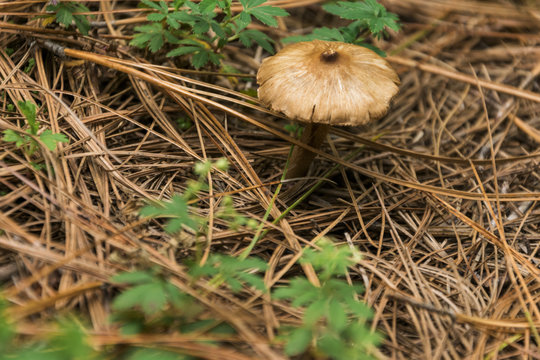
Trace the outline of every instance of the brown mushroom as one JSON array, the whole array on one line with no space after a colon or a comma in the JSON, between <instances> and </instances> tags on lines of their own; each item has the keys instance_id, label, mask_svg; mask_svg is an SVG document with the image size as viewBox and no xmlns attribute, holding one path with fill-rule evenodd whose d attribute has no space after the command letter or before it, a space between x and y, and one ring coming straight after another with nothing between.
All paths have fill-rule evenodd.
<instances>
[{"instance_id":1,"label":"brown mushroom","mask_svg":"<svg viewBox=\"0 0 540 360\"><path fill-rule=\"evenodd\" d=\"M285 47L275 55L264 59L257 75L257 81L259 85L258 96L263 105L282 113L292 119L307 123L301 138L302 142L315 148L319 147L324 142L330 125L362 125L385 115L391 100L398 91L399 77L385 59L365 47L345 43L315 40L313 41L296 43ZM291 158L287 178L300 177L306 175L315 154L296 145Z\"/></svg>"}]
</instances>

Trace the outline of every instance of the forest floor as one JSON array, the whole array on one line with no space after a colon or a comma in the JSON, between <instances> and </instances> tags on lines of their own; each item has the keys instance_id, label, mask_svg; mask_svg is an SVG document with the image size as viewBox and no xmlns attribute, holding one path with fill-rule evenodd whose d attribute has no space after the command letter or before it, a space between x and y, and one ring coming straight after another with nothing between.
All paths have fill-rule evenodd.
<instances>
[{"instance_id":1,"label":"forest floor","mask_svg":"<svg viewBox=\"0 0 540 360\"><path fill-rule=\"evenodd\" d=\"M205 276L195 281L188 274L188 260L205 263L215 254L238 256L253 242L250 255L268 263L262 277L269 292L304 274L315 284L318 274L308 265L296 264L303 251L325 236L336 245L355 248L362 257L347 268L346 281L365 287L359 296L374 312L369 324L384 336L373 356L396 359L540 359L540 345L540 6L536 1L384 0L380 2L399 16L402 30L372 42L388 54L387 59L401 78L400 90L386 116L367 126L333 128L301 189L293 187L297 180L280 181L290 148L289 120L265 109L257 101L255 75L266 51L233 44L224 48L224 62L234 68L240 76L223 76L210 69L195 70L187 63L129 46L134 27L146 21L135 1L85 1L98 23L86 37L54 24L42 25L45 1L0 1L0 131L27 129L17 102L29 100L39 105L37 118L42 127L66 135L69 141L48 152L40 142L34 152L0 140L0 278L9 315L16 320L16 333L22 338L44 338L60 315L77 314L94 348L132 346L159 348L206 359L285 359L279 326L299 324L303 313L286 301L275 299L249 285L236 292ZM110 279L119 272L150 269L198 301L198 317L226 323L235 330L222 338L205 329L181 333L146 316L144 325L153 329L126 340L111 320L112 302L125 287ZM344 23L320 10L323 1L269 1L291 12L274 28L256 25L278 42L281 37ZM191 189L195 180L204 186L188 201L190 217L207 220L204 231L166 231L165 220L138 216L148 200L168 200ZM198 162L227 158L229 170L214 167L201 178L193 170ZM58 57L43 43L47 41L91 55ZM263 225L262 232L241 222L247 218ZM318 358L312 351L302 358ZM200 339L215 341L211 346Z\"/></svg>"}]
</instances>

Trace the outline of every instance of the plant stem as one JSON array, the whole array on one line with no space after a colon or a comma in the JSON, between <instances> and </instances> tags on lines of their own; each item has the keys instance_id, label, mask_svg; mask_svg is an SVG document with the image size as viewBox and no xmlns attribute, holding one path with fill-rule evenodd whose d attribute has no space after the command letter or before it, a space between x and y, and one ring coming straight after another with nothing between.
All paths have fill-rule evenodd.
<instances>
[{"instance_id":1,"label":"plant stem","mask_svg":"<svg viewBox=\"0 0 540 360\"><path fill-rule=\"evenodd\" d=\"M287 174L288 168L290 161L292 149L291 149L284 171L282 175L281 180L276 189L268 207L263 217L263 218L258 227L256 233L247 248L239 255L239 259L243 260L247 258L258 241L263 235L261 236L265 222L266 222L271 212L271 210L274 205L280 191L283 185L283 181L284 181ZM285 216L280 216L279 219L280 220ZM268 231L268 228L264 233L265 235ZM272 223L277 224L277 221Z\"/></svg>"},{"instance_id":2,"label":"plant stem","mask_svg":"<svg viewBox=\"0 0 540 360\"><path fill-rule=\"evenodd\" d=\"M290 168L286 176L287 179L302 177L306 175L312 162L316 155L315 153L295 145L290 162ZM330 125L322 124L309 123L304 130L300 142L318 149L324 142L330 127Z\"/></svg>"}]
</instances>

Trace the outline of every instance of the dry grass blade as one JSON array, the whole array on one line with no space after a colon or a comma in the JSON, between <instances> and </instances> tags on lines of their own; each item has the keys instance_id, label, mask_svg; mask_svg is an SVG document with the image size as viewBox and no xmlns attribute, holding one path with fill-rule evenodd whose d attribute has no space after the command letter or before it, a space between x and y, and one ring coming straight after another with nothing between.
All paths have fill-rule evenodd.
<instances>
[{"instance_id":1,"label":"dry grass blade","mask_svg":"<svg viewBox=\"0 0 540 360\"><path fill-rule=\"evenodd\" d=\"M206 359L288 359L278 336L280 325L300 325L302 312L285 301L275 301L270 293L302 275L317 285L320 277L309 264L298 265L303 250L324 237L360 251L363 257L344 277L350 284L363 284L365 291L360 297L375 311L371 326L386 334L377 357L399 359L537 359L540 352L540 146L540 35L540 7L531 0L380 0L401 18L403 30L372 42L386 51L402 82L389 114L369 127L332 129L326 145L315 149L302 144L284 128L290 120L261 107L255 96L254 74L266 52L262 49L247 49L234 42L221 49L230 77L217 68L193 70L185 57L167 58L164 51L153 53L136 49L128 43L151 10L137 7L138 1L84 0L90 9L92 26L88 36L81 36L75 27L44 25L45 0L0 1L0 130L25 135L28 125L18 102L29 101L36 105L40 129L64 134L70 139L52 151L35 134L36 150L31 153L11 142L0 139L0 278L20 335L41 338L55 331L50 325L57 313L76 312L87 321L89 338L96 349L152 347ZM222 336L206 330L125 336L108 319L114 298L126 289L110 280L114 274L135 269L155 269L182 293L190 296L202 309L200 318L230 325L232 332ZM209 263L214 254L242 255L246 249L269 264L264 279L270 294L245 286L239 294L205 279L192 280L186 259ZM209 185L186 203L190 214L207 220L208 229L199 234L189 229L172 235L165 231L164 221L138 216L146 200L167 200L184 193L198 176L192 171L197 162L225 157L230 165L228 172L214 167L204 181ZM250 27L268 33L280 48L280 37L310 33L313 28L342 26L346 23L321 11L322 0L274 0L267 3L289 9L291 16L280 20L278 28ZM291 191L298 180L280 181L291 143L318 154L301 191ZM259 231L243 226L233 230L221 215L225 197L230 196L236 213L262 223ZM241 11L240 2L234 2L233 11Z\"/></svg>"}]
</instances>

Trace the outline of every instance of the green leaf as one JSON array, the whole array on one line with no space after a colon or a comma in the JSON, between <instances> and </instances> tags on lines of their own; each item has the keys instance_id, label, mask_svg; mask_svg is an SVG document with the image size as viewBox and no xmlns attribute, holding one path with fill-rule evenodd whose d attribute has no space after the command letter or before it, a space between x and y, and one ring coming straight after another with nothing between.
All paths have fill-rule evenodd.
<instances>
[{"instance_id":1,"label":"green leaf","mask_svg":"<svg viewBox=\"0 0 540 360\"><path fill-rule=\"evenodd\" d=\"M347 344L341 339L329 334L327 334L321 338L317 342L317 347L321 350L327 355L334 359L343 359L348 358L344 350L348 349L347 348Z\"/></svg>"},{"instance_id":2,"label":"green leaf","mask_svg":"<svg viewBox=\"0 0 540 360\"><path fill-rule=\"evenodd\" d=\"M251 47L254 42L261 46L265 50L272 54L274 53L274 49L271 43L273 40L265 34L260 31L256 30L245 30L239 34L239 39L245 47Z\"/></svg>"},{"instance_id":3,"label":"green leaf","mask_svg":"<svg viewBox=\"0 0 540 360\"><path fill-rule=\"evenodd\" d=\"M174 12L169 14L168 17L173 19L179 22L184 23L192 24L193 23L198 19L198 17L194 15L192 15L186 12L182 12L178 11L180 12Z\"/></svg>"},{"instance_id":4,"label":"green leaf","mask_svg":"<svg viewBox=\"0 0 540 360\"><path fill-rule=\"evenodd\" d=\"M323 9L328 12L346 19L353 20L359 20L365 23L369 28L372 33L376 36L380 36L386 27L393 30L399 31L398 16L387 11L385 7L374 0L366 0L362 2L347 2L341 1L336 4L329 4L323 5Z\"/></svg>"},{"instance_id":5,"label":"green leaf","mask_svg":"<svg viewBox=\"0 0 540 360\"><path fill-rule=\"evenodd\" d=\"M225 9L230 9L230 8L232 4L232 0L217 0L218 4L218 6L222 9L227 10Z\"/></svg>"},{"instance_id":6,"label":"green leaf","mask_svg":"<svg viewBox=\"0 0 540 360\"><path fill-rule=\"evenodd\" d=\"M364 19L370 18L377 14L381 6L385 12L387 10L381 5L375 2L375 7L370 1L354 2L338 1L340 2L325 4L322 6L324 10L334 15L336 15L345 19L353 20Z\"/></svg>"},{"instance_id":7,"label":"green leaf","mask_svg":"<svg viewBox=\"0 0 540 360\"><path fill-rule=\"evenodd\" d=\"M204 19L200 18L198 18L192 26L193 32L198 35L206 33L210 29L210 25L209 22Z\"/></svg>"},{"instance_id":8,"label":"green leaf","mask_svg":"<svg viewBox=\"0 0 540 360\"><path fill-rule=\"evenodd\" d=\"M3 140L7 142L14 142L16 147L18 148L30 141L30 138L21 136L21 135L13 130L9 129L3 131L4 135Z\"/></svg>"},{"instance_id":9,"label":"green leaf","mask_svg":"<svg viewBox=\"0 0 540 360\"><path fill-rule=\"evenodd\" d=\"M193 66L197 69L201 68L202 67L208 63L209 59L209 55L207 51L201 50L193 55L191 59L191 62Z\"/></svg>"},{"instance_id":10,"label":"green leaf","mask_svg":"<svg viewBox=\"0 0 540 360\"><path fill-rule=\"evenodd\" d=\"M206 276L220 277L222 281L218 284L226 283L233 292L241 291L244 283L255 287L263 291L267 289L260 275L253 274L252 271L255 270L261 271L266 269L267 263L257 258L248 258L241 260L235 257L216 254L211 256L203 266L195 265L190 270L190 275L195 278Z\"/></svg>"},{"instance_id":11,"label":"green leaf","mask_svg":"<svg viewBox=\"0 0 540 360\"><path fill-rule=\"evenodd\" d=\"M161 0L159 2L160 11L164 14L167 14L169 12L168 9L168 5L165 1Z\"/></svg>"},{"instance_id":12,"label":"green leaf","mask_svg":"<svg viewBox=\"0 0 540 360\"><path fill-rule=\"evenodd\" d=\"M184 4L186 0L174 0L173 2L173 6L175 11L178 11L180 7Z\"/></svg>"},{"instance_id":13,"label":"green leaf","mask_svg":"<svg viewBox=\"0 0 540 360\"><path fill-rule=\"evenodd\" d=\"M164 290L167 294L168 299L170 303L174 306L178 308L186 308L189 306L193 305L192 298L188 295L180 291L177 287L172 284L168 282L163 282L163 286ZM189 312L194 315L198 312L193 309Z\"/></svg>"},{"instance_id":14,"label":"green leaf","mask_svg":"<svg viewBox=\"0 0 540 360\"><path fill-rule=\"evenodd\" d=\"M160 23L153 23L135 27L135 31L139 31L139 34L135 34L134 37L130 43L131 45L143 48L147 46L152 53L156 52L162 47L164 43L163 34L164 30Z\"/></svg>"},{"instance_id":15,"label":"green leaf","mask_svg":"<svg viewBox=\"0 0 540 360\"><path fill-rule=\"evenodd\" d=\"M242 11L239 15L235 22L237 26L237 27L236 31L239 32L247 27L251 22L251 15L245 11Z\"/></svg>"},{"instance_id":16,"label":"green leaf","mask_svg":"<svg viewBox=\"0 0 540 360\"><path fill-rule=\"evenodd\" d=\"M87 7L79 3L65 2L60 2L55 5L50 5L46 7L47 11L54 11L55 13L56 21L68 28L74 20L76 26L83 35L87 35L90 28L90 23L85 15L76 15L73 13L80 12L88 12L89 10Z\"/></svg>"},{"instance_id":17,"label":"green leaf","mask_svg":"<svg viewBox=\"0 0 540 360\"><path fill-rule=\"evenodd\" d=\"M348 298L344 300L350 310L356 319L371 319L373 315L373 311L363 302L357 300L353 297Z\"/></svg>"},{"instance_id":18,"label":"green leaf","mask_svg":"<svg viewBox=\"0 0 540 360\"><path fill-rule=\"evenodd\" d=\"M166 54L167 57L171 57L180 56L188 54L191 54L201 50L201 47L195 46L183 46L172 50Z\"/></svg>"},{"instance_id":19,"label":"green leaf","mask_svg":"<svg viewBox=\"0 0 540 360\"><path fill-rule=\"evenodd\" d=\"M305 35L299 35L291 36L281 39L281 42L284 44L294 43L307 41L311 41L317 39L317 36L313 34L309 34Z\"/></svg>"},{"instance_id":20,"label":"green leaf","mask_svg":"<svg viewBox=\"0 0 540 360\"><path fill-rule=\"evenodd\" d=\"M306 304L312 303L314 301L319 297L319 289L314 286L305 278L300 277L296 277L291 280L289 286L280 288L274 291L273 297L277 299L293 299L292 306L296 307L300 307Z\"/></svg>"},{"instance_id":21,"label":"green leaf","mask_svg":"<svg viewBox=\"0 0 540 360\"><path fill-rule=\"evenodd\" d=\"M166 18L166 17L168 18L165 14L159 13L152 13L147 16L147 20L155 22L159 22Z\"/></svg>"},{"instance_id":22,"label":"green leaf","mask_svg":"<svg viewBox=\"0 0 540 360\"><path fill-rule=\"evenodd\" d=\"M197 222L190 217L187 204L184 198L176 194L175 194L169 202L161 202L154 205L150 205L143 208L139 211L141 216L156 217L167 217L171 218L167 223L165 227L165 231L172 234L180 231L184 225L193 229L197 229Z\"/></svg>"},{"instance_id":23,"label":"green leaf","mask_svg":"<svg viewBox=\"0 0 540 360\"><path fill-rule=\"evenodd\" d=\"M58 133L53 133L51 129L46 129L40 136L40 140L46 145L49 150L53 151L57 148L56 147L59 142L66 143L70 142L66 135Z\"/></svg>"},{"instance_id":24,"label":"green leaf","mask_svg":"<svg viewBox=\"0 0 540 360\"><path fill-rule=\"evenodd\" d=\"M335 275L341 275L345 274L347 267L353 264L352 256L352 252L348 246L335 247L331 241L323 238L317 243L321 247L321 251L315 251L312 249L306 249L303 256L300 261L302 262L311 263L315 269L319 269L322 277L327 279Z\"/></svg>"},{"instance_id":25,"label":"green leaf","mask_svg":"<svg viewBox=\"0 0 540 360\"><path fill-rule=\"evenodd\" d=\"M113 302L113 308L116 310L127 310L137 306L140 306L144 313L150 315L162 310L167 302L167 296L163 288L160 283L146 283L126 290L116 297Z\"/></svg>"},{"instance_id":26,"label":"green leaf","mask_svg":"<svg viewBox=\"0 0 540 360\"><path fill-rule=\"evenodd\" d=\"M171 33L170 31L166 30L163 33L163 35L167 42L168 42L175 45L179 44L181 40Z\"/></svg>"},{"instance_id":27,"label":"green leaf","mask_svg":"<svg viewBox=\"0 0 540 360\"><path fill-rule=\"evenodd\" d=\"M32 161L31 163L30 161L30 165L37 171L40 171L46 168L47 167L43 164L40 164Z\"/></svg>"},{"instance_id":28,"label":"green leaf","mask_svg":"<svg viewBox=\"0 0 540 360\"><path fill-rule=\"evenodd\" d=\"M160 35L156 35L152 36L148 43L148 47L151 52L154 53L161 49L164 43L163 37Z\"/></svg>"},{"instance_id":29,"label":"green leaf","mask_svg":"<svg viewBox=\"0 0 540 360\"><path fill-rule=\"evenodd\" d=\"M12 340L15 335L15 330L12 321L8 317L6 311L8 307L7 301L0 297L0 350L2 354L6 353L7 348L9 348Z\"/></svg>"},{"instance_id":30,"label":"green leaf","mask_svg":"<svg viewBox=\"0 0 540 360\"><path fill-rule=\"evenodd\" d=\"M345 42L345 38L339 29L323 27L315 29L312 34L293 36L282 39L282 43L293 43L303 41L309 41L317 39L327 41L338 41Z\"/></svg>"},{"instance_id":31,"label":"green leaf","mask_svg":"<svg viewBox=\"0 0 540 360\"><path fill-rule=\"evenodd\" d=\"M57 10L56 11L56 19L58 23L62 24L66 27L68 27L72 24L73 18L72 12L66 7L64 6L59 6Z\"/></svg>"},{"instance_id":32,"label":"green leaf","mask_svg":"<svg viewBox=\"0 0 540 360\"><path fill-rule=\"evenodd\" d=\"M30 127L30 134L36 135L39 129L39 125L36 120L36 105L27 99L26 101L18 101L18 106L21 112L26 119Z\"/></svg>"},{"instance_id":33,"label":"green leaf","mask_svg":"<svg viewBox=\"0 0 540 360\"><path fill-rule=\"evenodd\" d=\"M132 352L129 355L126 359L129 360L186 360L191 359L184 355L173 352L166 351L158 349L146 348L141 349L136 349Z\"/></svg>"},{"instance_id":34,"label":"green leaf","mask_svg":"<svg viewBox=\"0 0 540 360\"><path fill-rule=\"evenodd\" d=\"M224 29L219 22L213 21L212 22L211 20L210 25L212 29L216 34L219 37L223 39L227 38L227 35Z\"/></svg>"},{"instance_id":35,"label":"green leaf","mask_svg":"<svg viewBox=\"0 0 540 360\"><path fill-rule=\"evenodd\" d=\"M325 317L326 313L325 309L326 309L328 301L324 299L319 299L311 303L305 310L303 319L303 323L308 326L312 326L318 322L321 319Z\"/></svg>"},{"instance_id":36,"label":"green leaf","mask_svg":"<svg viewBox=\"0 0 540 360\"><path fill-rule=\"evenodd\" d=\"M199 9L202 14L212 14L214 11L217 5L217 0L202 0L199 4Z\"/></svg>"},{"instance_id":37,"label":"green leaf","mask_svg":"<svg viewBox=\"0 0 540 360\"><path fill-rule=\"evenodd\" d=\"M247 10L260 5L266 2L266 0L240 0L241 5Z\"/></svg>"},{"instance_id":38,"label":"green leaf","mask_svg":"<svg viewBox=\"0 0 540 360\"><path fill-rule=\"evenodd\" d=\"M268 6L260 6L249 10L249 14L253 15L255 17L260 21L266 25L274 27L277 27L278 23L275 17L278 16L288 16L289 14L288 12L278 7Z\"/></svg>"},{"instance_id":39,"label":"green leaf","mask_svg":"<svg viewBox=\"0 0 540 360\"><path fill-rule=\"evenodd\" d=\"M343 335L345 335L353 345L354 349L366 352L366 348L377 345L381 342L382 338L381 334L377 332L373 332L363 323L355 322L351 323Z\"/></svg>"},{"instance_id":40,"label":"green leaf","mask_svg":"<svg viewBox=\"0 0 540 360\"><path fill-rule=\"evenodd\" d=\"M161 5L161 3L165 3L162 1L158 5L156 2L148 0L141 0L142 3L147 6L161 12L163 11L163 7L159 5ZM166 3L165 5L165 9L167 9Z\"/></svg>"},{"instance_id":41,"label":"green leaf","mask_svg":"<svg viewBox=\"0 0 540 360\"><path fill-rule=\"evenodd\" d=\"M141 283L150 282L154 281L154 277L150 273L143 271L136 271L134 272L130 272L120 273L113 276L111 280L117 283L139 284Z\"/></svg>"},{"instance_id":42,"label":"green leaf","mask_svg":"<svg viewBox=\"0 0 540 360\"><path fill-rule=\"evenodd\" d=\"M82 15L74 15L73 18L74 21L76 26L83 35L88 35L89 30L91 29L91 25L89 21L86 16Z\"/></svg>"},{"instance_id":43,"label":"green leaf","mask_svg":"<svg viewBox=\"0 0 540 360\"><path fill-rule=\"evenodd\" d=\"M118 325L120 329L120 333L123 335L135 335L140 333L144 331L144 325L142 322L136 321L116 321L115 317L111 316L112 320L119 323Z\"/></svg>"},{"instance_id":44,"label":"green leaf","mask_svg":"<svg viewBox=\"0 0 540 360\"><path fill-rule=\"evenodd\" d=\"M338 29L344 38L344 42L358 44L356 43L364 41L364 38L361 36L366 28L366 24L362 20L352 21L349 25L345 26L347 27L342 27L338 28Z\"/></svg>"},{"instance_id":45,"label":"green leaf","mask_svg":"<svg viewBox=\"0 0 540 360\"><path fill-rule=\"evenodd\" d=\"M263 280L260 276L252 274L246 273L240 273L239 272L238 277L246 283L261 291L266 291L266 286Z\"/></svg>"},{"instance_id":46,"label":"green leaf","mask_svg":"<svg viewBox=\"0 0 540 360\"><path fill-rule=\"evenodd\" d=\"M98 359L99 357L90 344L83 328L75 320L64 320L60 322L60 330L58 334L52 338L48 347L48 355L55 359L71 359L75 360L94 359Z\"/></svg>"},{"instance_id":47,"label":"green leaf","mask_svg":"<svg viewBox=\"0 0 540 360\"><path fill-rule=\"evenodd\" d=\"M332 29L324 27L323 28L319 28L314 30L313 33L318 39L330 41L341 41L343 42L345 40L343 36L339 30L337 29Z\"/></svg>"},{"instance_id":48,"label":"green leaf","mask_svg":"<svg viewBox=\"0 0 540 360\"><path fill-rule=\"evenodd\" d=\"M171 16L167 16L166 19L167 24L172 28L176 30L180 28L180 23L172 17Z\"/></svg>"},{"instance_id":49,"label":"green leaf","mask_svg":"<svg viewBox=\"0 0 540 360\"><path fill-rule=\"evenodd\" d=\"M355 44L364 47L373 51L382 57L386 57L387 56L386 52L379 48L371 44L362 42L357 43Z\"/></svg>"},{"instance_id":50,"label":"green leaf","mask_svg":"<svg viewBox=\"0 0 540 360\"><path fill-rule=\"evenodd\" d=\"M220 54L217 54L213 52L209 52L209 58L211 62L217 66L220 65L222 57L224 57Z\"/></svg>"},{"instance_id":51,"label":"green leaf","mask_svg":"<svg viewBox=\"0 0 540 360\"><path fill-rule=\"evenodd\" d=\"M185 6L189 8L193 14L200 14L199 4L191 1L189 1L185 3Z\"/></svg>"},{"instance_id":52,"label":"green leaf","mask_svg":"<svg viewBox=\"0 0 540 360\"><path fill-rule=\"evenodd\" d=\"M312 330L308 328L301 327L292 331L287 338L287 343L285 347L285 353L291 356L298 355L304 352L308 347L312 339Z\"/></svg>"},{"instance_id":53,"label":"green leaf","mask_svg":"<svg viewBox=\"0 0 540 360\"><path fill-rule=\"evenodd\" d=\"M328 309L328 323L333 330L337 332L341 332L347 325L347 315L344 308L344 305L335 299L333 299L329 302Z\"/></svg>"}]
</instances>

